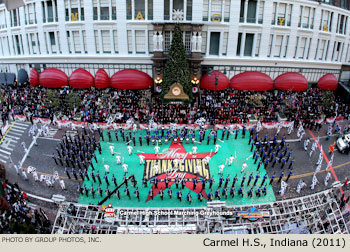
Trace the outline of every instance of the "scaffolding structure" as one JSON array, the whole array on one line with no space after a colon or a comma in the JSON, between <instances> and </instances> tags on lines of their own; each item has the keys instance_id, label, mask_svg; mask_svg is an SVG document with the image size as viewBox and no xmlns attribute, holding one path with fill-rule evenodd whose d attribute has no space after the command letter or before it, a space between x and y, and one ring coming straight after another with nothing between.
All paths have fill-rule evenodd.
<instances>
[{"instance_id":1,"label":"scaffolding structure","mask_svg":"<svg viewBox=\"0 0 350 252\"><path fill-rule=\"evenodd\" d=\"M195 234L218 233L247 234L291 234L295 233L330 234L349 234L350 226L350 212L348 206L340 206L337 201L337 195L333 188L312 195L265 204L230 206L226 206L225 202L219 201L209 202L206 208L115 208L116 217L111 223L104 219L104 213L100 206L68 203L62 203L59 208L52 231L53 234L169 234ZM251 220L237 217L236 212L247 211L253 208L268 213L270 217Z\"/></svg>"}]
</instances>

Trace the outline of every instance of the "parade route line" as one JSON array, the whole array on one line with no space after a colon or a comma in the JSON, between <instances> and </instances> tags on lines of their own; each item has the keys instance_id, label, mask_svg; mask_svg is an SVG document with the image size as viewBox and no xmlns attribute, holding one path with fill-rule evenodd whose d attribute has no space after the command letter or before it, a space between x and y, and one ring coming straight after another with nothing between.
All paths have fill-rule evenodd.
<instances>
[{"instance_id":1,"label":"parade route line","mask_svg":"<svg viewBox=\"0 0 350 252\"><path fill-rule=\"evenodd\" d=\"M73 179L69 179L68 177L63 176L59 176L60 179L75 181L79 181L83 182L83 180L79 178L78 180ZM42 175L53 176L53 174L51 174L43 172L37 171L38 174ZM21 168L21 170L23 170L27 171L27 168Z\"/></svg>"},{"instance_id":2,"label":"parade route line","mask_svg":"<svg viewBox=\"0 0 350 252\"><path fill-rule=\"evenodd\" d=\"M314 174L314 172L308 172L310 173L306 173L295 175L290 177L290 179L294 179L310 176ZM346 165L350 164L350 161L346 162L342 164L335 166L332 168L335 169L340 168ZM322 170L317 173L317 174L326 172L329 170ZM278 178L275 179L278 180Z\"/></svg>"},{"instance_id":3,"label":"parade route line","mask_svg":"<svg viewBox=\"0 0 350 252\"><path fill-rule=\"evenodd\" d=\"M2 143L8 133L15 123L16 122L15 120L7 130L3 136L0 142L0 145Z\"/></svg>"},{"instance_id":4,"label":"parade route line","mask_svg":"<svg viewBox=\"0 0 350 252\"><path fill-rule=\"evenodd\" d=\"M330 165L330 169L336 181L339 181L332 166L333 165ZM322 148L322 154L325 159L327 163L328 165L329 163L329 161ZM316 139L313 133L308 129L308 131L311 136L316 143ZM344 192L341 186L339 186L339 187L340 190L343 196ZM317 142L318 147L320 150L321 152L321 147L319 143Z\"/></svg>"}]
</instances>

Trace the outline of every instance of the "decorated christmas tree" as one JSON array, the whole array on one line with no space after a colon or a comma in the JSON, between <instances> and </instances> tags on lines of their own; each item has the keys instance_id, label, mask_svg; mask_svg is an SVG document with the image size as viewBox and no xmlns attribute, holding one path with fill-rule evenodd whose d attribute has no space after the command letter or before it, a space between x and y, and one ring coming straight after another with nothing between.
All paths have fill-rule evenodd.
<instances>
[{"instance_id":1,"label":"decorated christmas tree","mask_svg":"<svg viewBox=\"0 0 350 252\"><path fill-rule=\"evenodd\" d=\"M172 42L167 61L165 65L162 86L162 94L161 92L162 99L169 91L169 87L175 83L178 83L183 86L183 90L189 97L189 101L191 100L192 96L191 76L190 75L189 65L187 61L186 56L185 50L183 42L183 33L181 29L179 24L176 24L174 29Z\"/></svg>"}]
</instances>

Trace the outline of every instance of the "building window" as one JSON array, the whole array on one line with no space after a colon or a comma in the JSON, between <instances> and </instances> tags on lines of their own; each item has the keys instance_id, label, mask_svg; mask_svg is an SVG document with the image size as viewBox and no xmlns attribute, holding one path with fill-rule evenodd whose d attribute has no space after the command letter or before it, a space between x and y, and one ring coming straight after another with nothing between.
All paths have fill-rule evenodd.
<instances>
[{"instance_id":1,"label":"building window","mask_svg":"<svg viewBox=\"0 0 350 252\"><path fill-rule=\"evenodd\" d=\"M271 57L272 48L273 38L274 40L274 35L272 34L270 34L270 36L268 48L269 48L268 52L267 57Z\"/></svg>"},{"instance_id":2,"label":"building window","mask_svg":"<svg viewBox=\"0 0 350 252\"><path fill-rule=\"evenodd\" d=\"M10 17L11 27L21 26L20 25L20 19L19 10L18 8L16 9L12 10L8 13L10 13Z\"/></svg>"},{"instance_id":3,"label":"building window","mask_svg":"<svg viewBox=\"0 0 350 252\"><path fill-rule=\"evenodd\" d=\"M301 59L303 59L304 58L307 45L307 38L305 37L301 37L297 36L297 41L295 51L294 58Z\"/></svg>"},{"instance_id":4,"label":"building window","mask_svg":"<svg viewBox=\"0 0 350 252\"><path fill-rule=\"evenodd\" d=\"M244 48L244 56L252 56L253 43L254 39L254 34L246 33Z\"/></svg>"},{"instance_id":5,"label":"building window","mask_svg":"<svg viewBox=\"0 0 350 252\"><path fill-rule=\"evenodd\" d=\"M46 0L48 1L43 1L41 2L42 6L43 20L44 23L51 22L56 22L58 21L57 8L57 0Z\"/></svg>"},{"instance_id":6,"label":"building window","mask_svg":"<svg viewBox=\"0 0 350 252\"><path fill-rule=\"evenodd\" d=\"M320 42L318 54L319 56L318 55L318 60L325 60L325 57L324 57L327 41L328 40L321 40Z\"/></svg>"},{"instance_id":7,"label":"building window","mask_svg":"<svg viewBox=\"0 0 350 252\"><path fill-rule=\"evenodd\" d=\"M201 50L202 54L206 54L207 42L207 32L203 31L202 32L202 46Z\"/></svg>"},{"instance_id":8,"label":"building window","mask_svg":"<svg viewBox=\"0 0 350 252\"><path fill-rule=\"evenodd\" d=\"M25 24L27 25L35 24L37 23L36 16L35 4L36 4L35 2L33 3L26 4L24 7L25 20Z\"/></svg>"},{"instance_id":9,"label":"building window","mask_svg":"<svg viewBox=\"0 0 350 252\"><path fill-rule=\"evenodd\" d=\"M256 34L257 38L256 37L255 52L255 56L258 57L259 55L260 48L261 38L261 33Z\"/></svg>"},{"instance_id":10,"label":"building window","mask_svg":"<svg viewBox=\"0 0 350 252\"><path fill-rule=\"evenodd\" d=\"M153 20L153 0L126 0L126 4L127 6L126 10L127 14L127 20L131 20L133 16L134 21L135 20Z\"/></svg>"},{"instance_id":11,"label":"building window","mask_svg":"<svg viewBox=\"0 0 350 252\"><path fill-rule=\"evenodd\" d=\"M240 56L241 49L242 37L242 33L238 33L238 38L237 42L236 55L239 56Z\"/></svg>"},{"instance_id":12,"label":"building window","mask_svg":"<svg viewBox=\"0 0 350 252\"><path fill-rule=\"evenodd\" d=\"M172 6L170 6L171 2L170 0L164 0L164 20L173 20L172 14L173 12L173 10L179 10L183 12L183 20L191 21L192 19L192 0L172 0Z\"/></svg>"},{"instance_id":13,"label":"building window","mask_svg":"<svg viewBox=\"0 0 350 252\"><path fill-rule=\"evenodd\" d=\"M132 41L132 31L130 30L127 31L128 45L128 53L131 54L132 54L133 50L132 45L133 44Z\"/></svg>"},{"instance_id":14,"label":"building window","mask_svg":"<svg viewBox=\"0 0 350 252\"><path fill-rule=\"evenodd\" d=\"M314 18L315 12L315 8L313 8L305 6L300 6L299 16L299 20L298 27L308 29L313 29Z\"/></svg>"},{"instance_id":15,"label":"building window","mask_svg":"<svg viewBox=\"0 0 350 252\"><path fill-rule=\"evenodd\" d=\"M4 29L7 28L6 12L6 10L0 10L0 29Z\"/></svg>"},{"instance_id":16,"label":"building window","mask_svg":"<svg viewBox=\"0 0 350 252\"><path fill-rule=\"evenodd\" d=\"M220 22L229 22L230 16L230 10L231 0L204 0L203 3L203 21Z\"/></svg>"},{"instance_id":17,"label":"building window","mask_svg":"<svg viewBox=\"0 0 350 252\"><path fill-rule=\"evenodd\" d=\"M78 31L72 31L73 42L74 50L76 54L81 54L82 52L82 46L81 42L82 38L80 36L80 32Z\"/></svg>"},{"instance_id":18,"label":"building window","mask_svg":"<svg viewBox=\"0 0 350 252\"><path fill-rule=\"evenodd\" d=\"M332 61L337 61L335 62L339 61L341 54L342 48L342 44L344 43L335 41L334 43L334 47L332 57Z\"/></svg>"},{"instance_id":19,"label":"building window","mask_svg":"<svg viewBox=\"0 0 350 252\"><path fill-rule=\"evenodd\" d=\"M288 47L289 41L289 35L284 35L283 40L284 48L282 48L282 49L284 53L283 52L283 57L286 58L287 56Z\"/></svg>"},{"instance_id":20,"label":"building window","mask_svg":"<svg viewBox=\"0 0 350 252\"><path fill-rule=\"evenodd\" d=\"M290 26L291 24L291 20L293 5L291 4L276 2L274 2L273 5L273 14L272 25L285 26Z\"/></svg>"},{"instance_id":21,"label":"building window","mask_svg":"<svg viewBox=\"0 0 350 252\"><path fill-rule=\"evenodd\" d=\"M321 20L319 30L322 31L327 32L331 32L332 22L333 14L334 13L326 10L322 10L321 13Z\"/></svg>"},{"instance_id":22,"label":"building window","mask_svg":"<svg viewBox=\"0 0 350 252\"><path fill-rule=\"evenodd\" d=\"M58 50L58 45L56 45L55 32L48 32L49 39L48 42L48 46L50 47L49 52L51 51L53 54L57 54Z\"/></svg>"},{"instance_id":23,"label":"building window","mask_svg":"<svg viewBox=\"0 0 350 252\"><path fill-rule=\"evenodd\" d=\"M99 40L99 31L95 30L94 33L95 43L96 53L98 54L100 53Z\"/></svg>"},{"instance_id":24,"label":"building window","mask_svg":"<svg viewBox=\"0 0 350 252\"><path fill-rule=\"evenodd\" d=\"M111 40L110 31L108 30L103 30L101 31L102 41L102 47L103 53L110 54L111 52Z\"/></svg>"},{"instance_id":25,"label":"building window","mask_svg":"<svg viewBox=\"0 0 350 252\"><path fill-rule=\"evenodd\" d=\"M262 24L263 20L264 1L252 0L241 0L240 5L240 22L249 23L257 23Z\"/></svg>"},{"instance_id":26,"label":"building window","mask_svg":"<svg viewBox=\"0 0 350 252\"><path fill-rule=\"evenodd\" d=\"M185 50L187 54L191 53L191 44L192 32L189 31L185 31L184 34L185 38L184 39L184 44Z\"/></svg>"},{"instance_id":27,"label":"building window","mask_svg":"<svg viewBox=\"0 0 350 252\"><path fill-rule=\"evenodd\" d=\"M283 36L281 35L277 35L276 34L275 39L274 53L273 56L276 57L280 57L281 55L282 42Z\"/></svg>"},{"instance_id":28,"label":"building window","mask_svg":"<svg viewBox=\"0 0 350 252\"><path fill-rule=\"evenodd\" d=\"M220 36L220 32L211 32L210 35L210 44L209 55L219 55Z\"/></svg>"},{"instance_id":29,"label":"building window","mask_svg":"<svg viewBox=\"0 0 350 252\"><path fill-rule=\"evenodd\" d=\"M117 30L113 30L113 39L114 49L115 53L118 53L118 35Z\"/></svg>"},{"instance_id":30,"label":"building window","mask_svg":"<svg viewBox=\"0 0 350 252\"><path fill-rule=\"evenodd\" d=\"M346 29L348 17L344 15L338 14L337 27L337 33L346 35Z\"/></svg>"},{"instance_id":31,"label":"building window","mask_svg":"<svg viewBox=\"0 0 350 252\"><path fill-rule=\"evenodd\" d=\"M96 20L116 20L116 0L93 0L93 19Z\"/></svg>"},{"instance_id":32,"label":"building window","mask_svg":"<svg viewBox=\"0 0 350 252\"><path fill-rule=\"evenodd\" d=\"M148 31L148 49L149 53L153 53L154 51L153 36L154 31L152 30L153 31Z\"/></svg>"},{"instance_id":33,"label":"building window","mask_svg":"<svg viewBox=\"0 0 350 252\"><path fill-rule=\"evenodd\" d=\"M136 53L138 54L142 54L146 53L146 44L145 31L143 30L136 30L135 33L135 45Z\"/></svg>"},{"instance_id":34,"label":"building window","mask_svg":"<svg viewBox=\"0 0 350 252\"><path fill-rule=\"evenodd\" d=\"M68 31L66 32L67 34L67 40L69 53L72 53L72 39L70 33L72 32Z\"/></svg>"},{"instance_id":35,"label":"building window","mask_svg":"<svg viewBox=\"0 0 350 252\"><path fill-rule=\"evenodd\" d=\"M23 49L22 36L20 35L13 35L13 41L14 51L16 55L22 55L23 53Z\"/></svg>"},{"instance_id":36,"label":"building window","mask_svg":"<svg viewBox=\"0 0 350 252\"><path fill-rule=\"evenodd\" d=\"M264 12L265 2L263 1L259 1L258 4L259 4L258 17L258 23L261 24L263 23Z\"/></svg>"},{"instance_id":37,"label":"building window","mask_svg":"<svg viewBox=\"0 0 350 252\"><path fill-rule=\"evenodd\" d=\"M170 31L165 31L164 34L164 50L166 53L169 52L171 46L172 34Z\"/></svg>"},{"instance_id":38,"label":"building window","mask_svg":"<svg viewBox=\"0 0 350 252\"><path fill-rule=\"evenodd\" d=\"M66 21L84 21L84 0L65 0L65 7L66 17Z\"/></svg>"},{"instance_id":39,"label":"building window","mask_svg":"<svg viewBox=\"0 0 350 252\"><path fill-rule=\"evenodd\" d=\"M224 32L223 34L222 49L222 55L226 56L227 54L227 46L228 42L227 44L228 40L228 32Z\"/></svg>"},{"instance_id":40,"label":"building window","mask_svg":"<svg viewBox=\"0 0 350 252\"><path fill-rule=\"evenodd\" d=\"M0 47L1 51L0 49L1 55L1 56L5 56L4 51L5 51L3 47L3 39L4 38L0 37Z\"/></svg>"}]
</instances>

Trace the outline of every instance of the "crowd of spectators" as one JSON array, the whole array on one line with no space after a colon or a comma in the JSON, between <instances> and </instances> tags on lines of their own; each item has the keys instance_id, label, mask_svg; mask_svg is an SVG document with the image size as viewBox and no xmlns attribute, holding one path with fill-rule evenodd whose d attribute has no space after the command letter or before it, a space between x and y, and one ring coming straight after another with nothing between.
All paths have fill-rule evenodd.
<instances>
[{"instance_id":1,"label":"crowd of spectators","mask_svg":"<svg viewBox=\"0 0 350 252\"><path fill-rule=\"evenodd\" d=\"M25 193L21 192L17 184L13 185L9 185L6 180L2 185L2 189L4 189L0 191L0 234L44 234L50 232L50 222L44 214L39 210L33 209L28 206L27 197Z\"/></svg>"},{"instance_id":2,"label":"crowd of spectators","mask_svg":"<svg viewBox=\"0 0 350 252\"><path fill-rule=\"evenodd\" d=\"M193 123L201 117L212 123L226 124L235 123L245 123L253 119L259 119L263 122L273 122L282 117L290 121L309 120L339 116L348 116L349 105L342 102L340 98L330 91L324 91L317 88L309 89L304 92L298 92L274 90L261 92L231 90L217 91L215 95L213 91L207 90L201 90L200 94L191 104L164 104L159 97L152 95L150 90L131 90L99 89L92 88L88 89L74 90L70 88L58 89L50 89L26 86L18 87L7 86L0 89L0 107L3 119L9 115L22 114L36 117L40 117L53 119L54 115L59 119L68 120L76 120L96 122L104 122L112 115L117 115L114 122L125 122L132 117L142 123L147 123L151 117L158 123Z\"/></svg>"}]
</instances>

